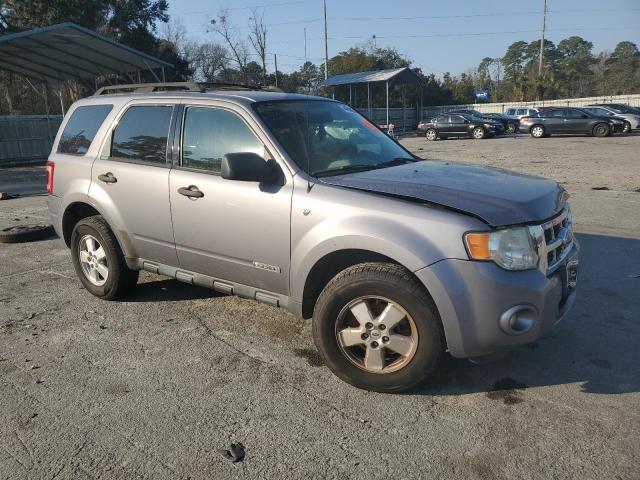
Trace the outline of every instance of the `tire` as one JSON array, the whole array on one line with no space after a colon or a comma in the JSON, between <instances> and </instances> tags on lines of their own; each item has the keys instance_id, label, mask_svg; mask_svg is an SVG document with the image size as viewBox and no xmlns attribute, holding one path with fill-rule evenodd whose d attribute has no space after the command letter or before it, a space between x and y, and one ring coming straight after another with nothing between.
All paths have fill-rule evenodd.
<instances>
[{"instance_id":1,"label":"tire","mask_svg":"<svg viewBox=\"0 0 640 480\"><path fill-rule=\"evenodd\" d=\"M427 129L425 133L425 136L428 141L433 141L437 140L438 136L438 135L435 129L431 128L429 129Z\"/></svg>"},{"instance_id":2,"label":"tire","mask_svg":"<svg viewBox=\"0 0 640 480\"><path fill-rule=\"evenodd\" d=\"M625 121L624 124L622 131L622 133L626 134L630 132L631 130L631 123L627 121Z\"/></svg>"},{"instance_id":3,"label":"tire","mask_svg":"<svg viewBox=\"0 0 640 480\"><path fill-rule=\"evenodd\" d=\"M477 127L473 129L472 133L472 137L477 140L484 139L486 135L485 132L485 130L481 127Z\"/></svg>"},{"instance_id":4,"label":"tire","mask_svg":"<svg viewBox=\"0 0 640 480\"><path fill-rule=\"evenodd\" d=\"M100 216L91 216L80 220L75 226L72 232L70 245L73 264L80 281L87 290L95 296L107 300L112 300L124 296L133 290L138 280L139 272L131 270L127 267L123 253L114 235L105 220Z\"/></svg>"},{"instance_id":5,"label":"tire","mask_svg":"<svg viewBox=\"0 0 640 480\"><path fill-rule=\"evenodd\" d=\"M21 225L19 226L8 227L0 230L0 243L17 243L30 242L50 238L56 234L52 225Z\"/></svg>"},{"instance_id":6,"label":"tire","mask_svg":"<svg viewBox=\"0 0 640 480\"><path fill-rule=\"evenodd\" d=\"M543 138L546 134L544 127L541 125L535 125L531 127L530 132L531 137L536 138Z\"/></svg>"},{"instance_id":7,"label":"tire","mask_svg":"<svg viewBox=\"0 0 640 480\"><path fill-rule=\"evenodd\" d=\"M517 132L517 128L514 122L508 122L506 128L506 133L511 134L513 134Z\"/></svg>"},{"instance_id":8,"label":"tire","mask_svg":"<svg viewBox=\"0 0 640 480\"><path fill-rule=\"evenodd\" d=\"M426 291L408 271L399 265L384 263L361 263L353 266L341 272L328 283L318 298L314 309L312 330L315 344L326 364L336 376L355 387L367 390L390 393L409 389L418 385L428 378L437 366L445 349L445 341L436 307ZM391 322L393 326L382 325L384 321Z\"/></svg>"},{"instance_id":9,"label":"tire","mask_svg":"<svg viewBox=\"0 0 640 480\"><path fill-rule=\"evenodd\" d=\"M611 130L608 124L604 123L597 123L593 128L592 132L593 136L598 137L606 137L610 135L611 134Z\"/></svg>"}]
</instances>

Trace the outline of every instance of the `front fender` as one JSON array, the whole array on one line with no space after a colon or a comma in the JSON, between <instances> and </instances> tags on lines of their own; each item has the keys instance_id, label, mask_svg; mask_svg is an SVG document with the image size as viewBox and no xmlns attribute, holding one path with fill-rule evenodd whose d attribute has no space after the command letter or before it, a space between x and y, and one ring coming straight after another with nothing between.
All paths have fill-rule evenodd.
<instances>
[{"instance_id":1,"label":"front fender","mask_svg":"<svg viewBox=\"0 0 640 480\"><path fill-rule=\"evenodd\" d=\"M462 235L468 227L466 222L455 221L460 215L431 209L417 204L410 204L389 198L375 196L374 200L387 200L392 206L396 202L406 204L404 209L408 214L413 207L422 209L422 219L409 221L405 215L395 215L388 212L372 209L365 214L360 209L349 214L340 214L340 209L333 210L319 222L312 225L313 221L307 217L292 215L292 248L290 274L290 287L291 297L298 302L302 300L306 280L314 265L327 255L337 251L354 249L370 251L388 257L413 272L445 258L467 258L462 241ZM428 213L435 213L431 219Z\"/></svg>"}]
</instances>

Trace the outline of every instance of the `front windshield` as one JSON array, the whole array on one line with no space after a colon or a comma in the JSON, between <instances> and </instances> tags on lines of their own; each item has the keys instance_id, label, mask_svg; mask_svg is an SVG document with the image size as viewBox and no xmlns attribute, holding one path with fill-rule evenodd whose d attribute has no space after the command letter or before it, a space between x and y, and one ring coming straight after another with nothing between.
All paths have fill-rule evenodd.
<instances>
[{"instance_id":1,"label":"front windshield","mask_svg":"<svg viewBox=\"0 0 640 480\"><path fill-rule=\"evenodd\" d=\"M255 103L253 107L293 160L302 170L315 176L328 176L395 165L417 160L410 153L400 146L364 117L346 105L334 101L300 100L281 100L277 101Z\"/></svg>"}]
</instances>

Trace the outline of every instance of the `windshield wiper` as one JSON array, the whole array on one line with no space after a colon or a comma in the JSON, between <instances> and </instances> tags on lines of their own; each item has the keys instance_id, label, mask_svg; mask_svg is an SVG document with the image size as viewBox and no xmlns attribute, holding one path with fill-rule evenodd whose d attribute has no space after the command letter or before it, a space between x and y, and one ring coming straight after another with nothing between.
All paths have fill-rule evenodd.
<instances>
[{"instance_id":1,"label":"windshield wiper","mask_svg":"<svg viewBox=\"0 0 640 480\"><path fill-rule=\"evenodd\" d=\"M336 175L354 172L359 171L363 171L372 169L376 168L376 165L366 164L355 164L353 165L346 165L330 169L322 170L311 172L311 175L318 177Z\"/></svg>"},{"instance_id":2,"label":"windshield wiper","mask_svg":"<svg viewBox=\"0 0 640 480\"><path fill-rule=\"evenodd\" d=\"M312 172L311 175L318 177L336 175L384 168L420 161L420 159L416 159L403 157L399 157L388 161L376 164L362 164L346 165L332 169L322 170Z\"/></svg>"}]
</instances>

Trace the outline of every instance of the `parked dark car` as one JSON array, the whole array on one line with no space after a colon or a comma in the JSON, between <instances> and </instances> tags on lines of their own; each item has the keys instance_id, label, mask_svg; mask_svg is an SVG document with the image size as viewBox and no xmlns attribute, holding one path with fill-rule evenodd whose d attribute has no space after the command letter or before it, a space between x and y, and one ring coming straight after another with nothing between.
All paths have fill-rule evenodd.
<instances>
[{"instance_id":1,"label":"parked dark car","mask_svg":"<svg viewBox=\"0 0 640 480\"><path fill-rule=\"evenodd\" d=\"M535 116L525 117L520 120L520 129L535 138L540 138L548 136L552 134L583 134L604 137L609 136L615 132L622 131L625 122L609 117L605 117L594 115L580 108L549 108L540 112Z\"/></svg>"},{"instance_id":2,"label":"parked dark car","mask_svg":"<svg viewBox=\"0 0 640 480\"><path fill-rule=\"evenodd\" d=\"M469 115L457 113L455 114L448 113L440 115L428 122L421 122L418 126L419 135L422 131L428 140L445 139L449 137L470 137L476 139L480 139L495 136L497 128L502 128L500 123L475 117Z\"/></svg>"},{"instance_id":3,"label":"parked dark car","mask_svg":"<svg viewBox=\"0 0 640 480\"><path fill-rule=\"evenodd\" d=\"M502 123L505 128L505 133L511 134L517 132L519 128L519 120L518 118L498 113L486 113L481 117L484 119L488 119L496 121Z\"/></svg>"},{"instance_id":4,"label":"parked dark car","mask_svg":"<svg viewBox=\"0 0 640 480\"><path fill-rule=\"evenodd\" d=\"M640 107L631 106L627 104L609 103L601 103L597 104L593 104L589 106L599 106L606 107L614 109L620 113L629 114L640 114Z\"/></svg>"},{"instance_id":5,"label":"parked dark car","mask_svg":"<svg viewBox=\"0 0 640 480\"><path fill-rule=\"evenodd\" d=\"M510 133L514 133L516 128L516 124L515 120L499 114L484 114L476 110L470 109L457 109L446 113L452 114L455 113L459 113L482 119L487 121L496 122L501 126L496 128L496 134ZM497 115L497 117L493 116Z\"/></svg>"}]
</instances>

